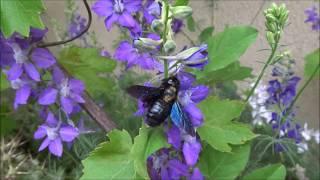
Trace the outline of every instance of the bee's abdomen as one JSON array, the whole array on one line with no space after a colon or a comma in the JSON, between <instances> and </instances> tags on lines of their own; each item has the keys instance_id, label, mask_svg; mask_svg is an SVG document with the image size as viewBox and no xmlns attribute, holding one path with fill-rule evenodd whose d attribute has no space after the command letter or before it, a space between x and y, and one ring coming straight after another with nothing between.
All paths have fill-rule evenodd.
<instances>
[{"instance_id":1,"label":"bee's abdomen","mask_svg":"<svg viewBox=\"0 0 320 180\"><path fill-rule=\"evenodd\" d=\"M172 105L171 103L168 103L164 101L161 99L159 99L152 105L148 111L146 118L146 123L150 126L152 127L160 125L168 116L170 113L170 112Z\"/></svg>"}]
</instances>

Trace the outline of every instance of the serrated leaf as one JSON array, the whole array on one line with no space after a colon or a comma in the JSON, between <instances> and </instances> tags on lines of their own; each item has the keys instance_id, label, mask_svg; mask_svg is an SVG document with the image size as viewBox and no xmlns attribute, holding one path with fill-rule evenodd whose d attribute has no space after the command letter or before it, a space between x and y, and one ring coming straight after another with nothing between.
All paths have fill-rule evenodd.
<instances>
[{"instance_id":1,"label":"serrated leaf","mask_svg":"<svg viewBox=\"0 0 320 180\"><path fill-rule=\"evenodd\" d=\"M214 27L211 26L206 28L200 33L199 37L199 41L202 42L204 42L208 40L208 38L209 38L211 37L214 30Z\"/></svg>"},{"instance_id":2,"label":"serrated leaf","mask_svg":"<svg viewBox=\"0 0 320 180\"><path fill-rule=\"evenodd\" d=\"M40 14L44 9L43 5L42 0L0 0L0 22L1 32L3 32L4 36L8 38L15 32L20 33L22 36L29 37L30 27L42 29L45 27L41 19Z\"/></svg>"},{"instance_id":3,"label":"serrated leaf","mask_svg":"<svg viewBox=\"0 0 320 180\"><path fill-rule=\"evenodd\" d=\"M0 74L0 90L2 90L6 89L10 87L10 85L7 79L6 78L5 74L2 72Z\"/></svg>"},{"instance_id":4,"label":"serrated leaf","mask_svg":"<svg viewBox=\"0 0 320 180\"><path fill-rule=\"evenodd\" d=\"M205 72L209 72L224 68L230 64L236 62L240 57L255 40L258 34L257 30L251 27L247 26L236 26L234 27L226 28L224 31L214 35L207 41L208 43L209 63L204 70Z\"/></svg>"},{"instance_id":5,"label":"serrated leaf","mask_svg":"<svg viewBox=\"0 0 320 180\"><path fill-rule=\"evenodd\" d=\"M198 128L198 132L202 140L207 142L214 148L219 151L226 152L231 152L232 148L231 148L230 144L236 145L243 144L247 141L255 137L255 135L250 129L248 125L237 122L231 121L235 118L239 117L245 106L244 103L239 101L221 100L215 97L208 97L205 101L201 102L199 107L202 111L204 115L205 121L202 127Z\"/></svg>"},{"instance_id":6,"label":"serrated leaf","mask_svg":"<svg viewBox=\"0 0 320 180\"><path fill-rule=\"evenodd\" d=\"M258 180L256 179L263 180L284 180L286 175L286 168L281 164L274 164L272 165L266 166L262 168L257 169L252 172L244 177L243 179L246 180Z\"/></svg>"},{"instance_id":7,"label":"serrated leaf","mask_svg":"<svg viewBox=\"0 0 320 180\"><path fill-rule=\"evenodd\" d=\"M188 5L189 1L190 0L176 0L174 4L174 6L184 6Z\"/></svg>"},{"instance_id":8,"label":"serrated leaf","mask_svg":"<svg viewBox=\"0 0 320 180\"><path fill-rule=\"evenodd\" d=\"M250 151L250 147L249 143L241 146L233 146L232 151L231 153L217 151L210 146L208 145L204 148L201 154L198 166L207 179L224 180L235 179L245 167L249 158Z\"/></svg>"},{"instance_id":9,"label":"serrated leaf","mask_svg":"<svg viewBox=\"0 0 320 180\"><path fill-rule=\"evenodd\" d=\"M82 161L83 166L84 166L82 179L133 179L135 175L134 167L132 159L130 159L130 152L132 145L132 140L128 132L124 130L120 131L121 130L115 130L107 134L110 140L107 142L101 143L87 158Z\"/></svg>"},{"instance_id":10,"label":"serrated leaf","mask_svg":"<svg viewBox=\"0 0 320 180\"><path fill-rule=\"evenodd\" d=\"M199 71L195 71L195 73L199 82L212 84L217 83L228 81L239 80L243 80L250 77L253 77L252 72L252 68L242 66L241 67L239 62L235 62L225 67L225 68L214 71L208 72Z\"/></svg>"},{"instance_id":11,"label":"serrated leaf","mask_svg":"<svg viewBox=\"0 0 320 180\"><path fill-rule=\"evenodd\" d=\"M191 16L187 18L187 27L189 31L194 32L195 32L195 22L192 16Z\"/></svg>"},{"instance_id":12,"label":"serrated leaf","mask_svg":"<svg viewBox=\"0 0 320 180\"><path fill-rule=\"evenodd\" d=\"M142 127L139 132L139 135L135 137L134 142L134 144L131 152L131 156L134 160L134 164L136 172L142 177L144 178L148 178L147 168L146 165L146 161L149 155L164 147L169 147L169 144L168 144L163 131L161 128L150 128Z\"/></svg>"},{"instance_id":13,"label":"serrated leaf","mask_svg":"<svg viewBox=\"0 0 320 180\"><path fill-rule=\"evenodd\" d=\"M59 61L68 72L75 77L80 79L84 81L86 87L90 94L94 94L98 92L106 92L109 88L113 86L113 82L102 73L112 72L115 68L116 62L110 59L100 56L98 49L94 48L83 48L72 46L61 51L59 57Z\"/></svg>"},{"instance_id":14,"label":"serrated leaf","mask_svg":"<svg viewBox=\"0 0 320 180\"><path fill-rule=\"evenodd\" d=\"M307 55L306 55L304 59L305 59L304 75L307 77L310 77L314 71L315 71L318 66L320 66L320 50L318 47L318 49ZM317 74L314 76L319 77L319 69L317 73Z\"/></svg>"}]
</instances>

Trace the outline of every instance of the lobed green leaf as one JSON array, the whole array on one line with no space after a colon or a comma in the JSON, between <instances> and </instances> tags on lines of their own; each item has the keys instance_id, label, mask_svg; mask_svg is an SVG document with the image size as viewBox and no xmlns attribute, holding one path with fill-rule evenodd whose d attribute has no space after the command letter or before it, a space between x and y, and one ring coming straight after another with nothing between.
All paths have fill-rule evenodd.
<instances>
[{"instance_id":1,"label":"lobed green leaf","mask_svg":"<svg viewBox=\"0 0 320 180\"><path fill-rule=\"evenodd\" d=\"M304 75L307 77L310 77L317 67L318 66L320 66L320 50L318 47L318 49L307 55L306 55L304 59L305 59ZM316 75L316 77L319 77L319 69Z\"/></svg>"}]
</instances>

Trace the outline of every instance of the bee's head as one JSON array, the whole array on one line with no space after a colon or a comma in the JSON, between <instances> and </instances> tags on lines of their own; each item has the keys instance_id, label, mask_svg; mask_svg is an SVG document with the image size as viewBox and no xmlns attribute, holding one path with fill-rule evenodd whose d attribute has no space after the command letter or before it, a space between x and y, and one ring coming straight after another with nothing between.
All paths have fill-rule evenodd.
<instances>
[{"instance_id":1,"label":"bee's head","mask_svg":"<svg viewBox=\"0 0 320 180\"><path fill-rule=\"evenodd\" d=\"M173 76L168 78L163 80L163 84L164 83L170 86L179 87L180 83L178 79L176 78L178 77Z\"/></svg>"}]
</instances>

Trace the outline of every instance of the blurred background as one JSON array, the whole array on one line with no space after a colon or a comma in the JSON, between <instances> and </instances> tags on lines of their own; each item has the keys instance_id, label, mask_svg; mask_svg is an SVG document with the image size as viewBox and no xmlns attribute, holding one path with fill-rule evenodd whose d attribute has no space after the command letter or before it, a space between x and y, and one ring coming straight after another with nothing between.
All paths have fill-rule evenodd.
<instances>
[{"instance_id":1,"label":"blurred background","mask_svg":"<svg viewBox=\"0 0 320 180\"><path fill-rule=\"evenodd\" d=\"M180 49L186 44L190 44L190 41L194 41L203 29L210 26L214 26L214 32L219 32L229 25L250 25L258 29L259 33L257 40L246 52L241 58L240 61L243 65L248 66L253 68L253 73L256 75L261 69L270 51L260 51L267 48L268 44L265 38L265 29L263 11L273 2L286 4L290 12L290 16L288 27L286 27L280 43L284 46L282 50L289 50L296 62L295 71L298 76L303 77L304 61L304 56L319 47L319 33L311 30L310 25L305 23L306 16L304 10L313 6L317 5L317 1L313 0L289 0L285 1L253 0L190 0L190 5L194 11L193 16L196 26L194 32L188 31L186 27L183 32L177 35L177 43L179 47L176 49ZM297 119L302 122L307 122L310 128L319 129L319 116L320 118L319 105L320 98L319 87L319 81L315 79L306 89L297 103L299 107L297 114ZM58 38L53 30L55 25L59 24L59 28L66 29L65 25L69 24L63 12L66 6L66 1L62 0L45 0L45 5L47 9L44 19L45 24L47 24L49 29L48 40L52 41ZM93 14L93 21L90 31L94 31L96 35L98 43L101 44L112 56L114 51L113 42L118 37L119 31L114 27L109 33L104 26L104 21ZM79 12L82 17L87 17L87 13L81 0L76 0L75 3L79 8ZM242 87L246 87L252 82L238 82ZM263 83L267 83L268 77L266 76ZM94 4L94 0L89 0L90 4Z\"/></svg>"}]
</instances>

